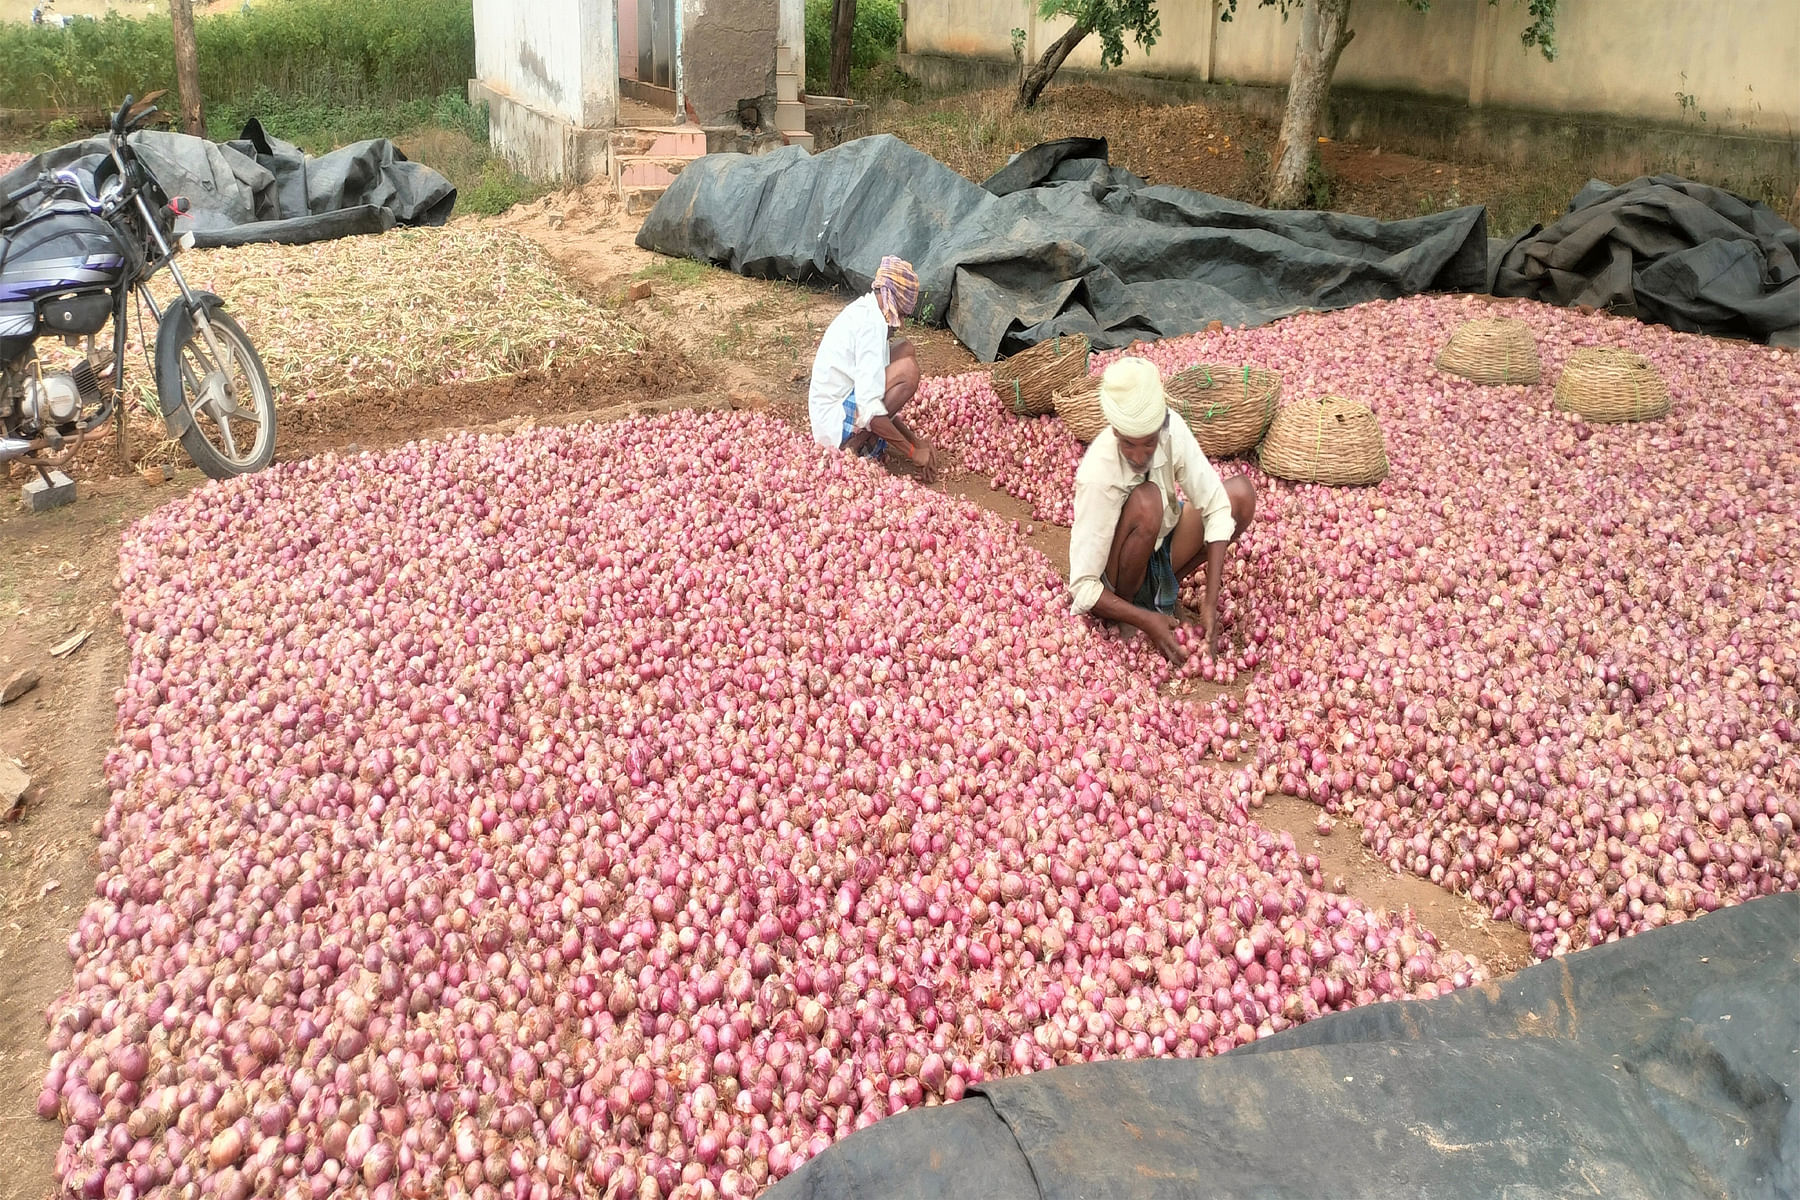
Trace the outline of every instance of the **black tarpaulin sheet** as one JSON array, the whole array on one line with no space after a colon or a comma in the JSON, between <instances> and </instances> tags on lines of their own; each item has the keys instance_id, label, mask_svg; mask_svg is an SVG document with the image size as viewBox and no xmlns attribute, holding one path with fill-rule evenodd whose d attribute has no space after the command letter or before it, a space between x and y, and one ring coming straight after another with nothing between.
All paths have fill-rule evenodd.
<instances>
[{"instance_id":1,"label":"black tarpaulin sheet","mask_svg":"<svg viewBox=\"0 0 1800 1200\"><path fill-rule=\"evenodd\" d=\"M315 158L265 134L253 120L241 140L221 144L182 134L146 129L130 136L134 149L167 195L187 197L192 210L176 222L177 232L195 232L197 245L212 246L265 242L304 243L385 230L397 225L441 225L448 220L455 201L455 188L436 170L408 160L385 138L358 143ZM0 195L17 189L43 171L69 166L94 167L107 153L107 140L97 137L44 152L0 179Z\"/></svg>"},{"instance_id":2,"label":"black tarpaulin sheet","mask_svg":"<svg viewBox=\"0 0 1800 1200\"><path fill-rule=\"evenodd\" d=\"M1116 1200L1191 1200L1202 1197L1316 1198L1500 1196L1531 1200L1571 1197L1790 1200L1800 1189L1800 894L1763 899L1528 968L1509 978L1436 999L1374 1005L1323 1018L1212 1059L1115 1062L1066 1067L983 1085L961 1103L903 1113L848 1137L770 1189L765 1200Z\"/></svg>"},{"instance_id":3,"label":"black tarpaulin sheet","mask_svg":"<svg viewBox=\"0 0 1800 1200\"><path fill-rule=\"evenodd\" d=\"M1593 180L1571 202L1570 211L1547 228L1535 229L1508 245L1500 259L1491 288L1496 295L1526 297L1558 305L1589 305L1685 331L1770 341L1785 332L1800 331L1800 230L1767 207L1721 189L1669 175L1640 178L1617 187Z\"/></svg>"},{"instance_id":4,"label":"black tarpaulin sheet","mask_svg":"<svg viewBox=\"0 0 1800 1200\"><path fill-rule=\"evenodd\" d=\"M921 319L946 324L984 362L1057 334L1084 333L1100 348L1197 331L1212 321L1256 326L1288 314L1436 290L1482 290L1486 271L1485 210L1476 207L1394 222L1324 212L1277 212L1175 187L1153 186L1107 162L1102 139L1071 139L1032 148L980 187L890 135L855 140L815 156L792 146L765 156L710 155L686 167L648 215L637 244L665 254L706 260L746 275L867 288L884 254L910 259L921 277Z\"/></svg>"}]
</instances>

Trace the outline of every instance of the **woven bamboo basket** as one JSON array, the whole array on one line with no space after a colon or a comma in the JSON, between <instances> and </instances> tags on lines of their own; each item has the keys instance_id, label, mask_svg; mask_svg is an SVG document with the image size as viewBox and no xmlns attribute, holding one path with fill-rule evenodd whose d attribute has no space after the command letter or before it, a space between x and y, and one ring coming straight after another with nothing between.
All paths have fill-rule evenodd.
<instances>
[{"instance_id":1,"label":"woven bamboo basket","mask_svg":"<svg viewBox=\"0 0 1800 1200\"><path fill-rule=\"evenodd\" d=\"M1198 364L1164 378L1163 385L1170 409L1183 418L1208 458L1228 458L1247 453L1261 441L1279 407L1281 385L1279 374L1249 365Z\"/></svg>"},{"instance_id":2,"label":"woven bamboo basket","mask_svg":"<svg viewBox=\"0 0 1800 1200\"><path fill-rule=\"evenodd\" d=\"M1557 407L1580 415L1590 421L1603 423L1658 419L1670 412L1668 385L1648 359L1638 354L1610 348L1583 348L1572 351L1554 390Z\"/></svg>"},{"instance_id":3,"label":"woven bamboo basket","mask_svg":"<svg viewBox=\"0 0 1800 1200\"><path fill-rule=\"evenodd\" d=\"M1090 442L1108 425L1099 399L1099 379L1089 378L1066 386L1055 393L1053 399L1055 411L1075 437L1084 443Z\"/></svg>"},{"instance_id":4,"label":"woven bamboo basket","mask_svg":"<svg viewBox=\"0 0 1800 1200\"><path fill-rule=\"evenodd\" d=\"M1342 486L1372 485L1384 479L1389 471L1383 436L1373 413L1367 406L1338 396L1331 395L1295 402L1281 408L1257 452L1260 467L1268 474L1292 480Z\"/></svg>"},{"instance_id":5,"label":"woven bamboo basket","mask_svg":"<svg viewBox=\"0 0 1800 1200\"><path fill-rule=\"evenodd\" d=\"M1090 346L1085 334L1056 336L995 364L989 374L994 391L1020 416L1044 415L1054 410L1053 396L1058 389L1077 382L1088 374Z\"/></svg>"},{"instance_id":6,"label":"woven bamboo basket","mask_svg":"<svg viewBox=\"0 0 1800 1200\"><path fill-rule=\"evenodd\" d=\"M1519 319L1502 317L1469 319L1458 327L1434 360L1438 368L1483 384L1495 385L1536 383L1540 376L1540 359L1532 329Z\"/></svg>"}]
</instances>

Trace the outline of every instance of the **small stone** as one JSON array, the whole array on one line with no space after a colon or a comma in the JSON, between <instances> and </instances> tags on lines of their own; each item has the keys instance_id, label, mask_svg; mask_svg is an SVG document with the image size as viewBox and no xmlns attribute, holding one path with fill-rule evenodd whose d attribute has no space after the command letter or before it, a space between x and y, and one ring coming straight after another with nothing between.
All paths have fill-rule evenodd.
<instances>
[{"instance_id":1,"label":"small stone","mask_svg":"<svg viewBox=\"0 0 1800 1200\"><path fill-rule=\"evenodd\" d=\"M76 486L74 481L60 471L52 471L47 482L41 475L25 484L21 494L23 506L32 513L42 513L74 502L76 498Z\"/></svg>"},{"instance_id":2,"label":"small stone","mask_svg":"<svg viewBox=\"0 0 1800 1200\"><path fill-rule=\"evenodd\" d=\"M0 758L0 820L10 821L16 819L23 805L24 794L31 785L31 779L15 760Z\"/></svg>"},{"instance_id":3,"label":"small stone","mask_svg":"<svg viewBox=\"0 0 1800 1200\"><path fill-rule=\"evenodd\" d=\"M0 685L0 705L11 703L34 689L40 683L40 673L30 668L23 668L15 672Z\"/></svg>"},{"instance_id":4,"label":"small stone","mask_svg":"<svg viewBox=\"0 0 1800 1200\"><path fill-rule=\"evenodd\" d=\"M653 289L651 281L645 280L633 283L629 290L629 297L634 302L646 299L652 295Z\"/></svg>"}]
</instances>

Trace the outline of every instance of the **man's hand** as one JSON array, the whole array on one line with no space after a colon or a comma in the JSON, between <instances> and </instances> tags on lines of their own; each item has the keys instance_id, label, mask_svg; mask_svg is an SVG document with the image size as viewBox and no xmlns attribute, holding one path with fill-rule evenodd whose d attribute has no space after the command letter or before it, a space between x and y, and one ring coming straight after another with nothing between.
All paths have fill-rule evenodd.
<instances>
[{"instance_id":1,"label":"man's hand","mask_svg":"<svg viewBox=\"0 0 1800 1200\"><path fill-rule=\"evenodd\" d=\"M1220 652L1217 631L1217 622L1216 605L1204 606L1201 616L1202 637L1202 643L1208 655L1215 655Z\"/></svg>"},{"instance_id":2,"label":"man's hand","mask_svg":"<svg viewBox=\"0 0 1800 1200\"><path fill-rule=\"evenodd\" d=\"M1176 635L1178 623L1174 617L1154 612L1148 621L1141 625L1157 650L1171 663L1178 666L1186 661L1187 655L1178 642Z\"/></svg>"},{"instance_id":3,"label":"man's hand","mask_svg":"<svg viewBox=\"0 0 1800 1200\"><path fill-rule=\"evenodd\" d=\"M920 481L929 484L935 480L937 472L937 463L935 449L928 440L922 438L911 448L910 459L917 468Z\"/></svg>"}]
</instances>

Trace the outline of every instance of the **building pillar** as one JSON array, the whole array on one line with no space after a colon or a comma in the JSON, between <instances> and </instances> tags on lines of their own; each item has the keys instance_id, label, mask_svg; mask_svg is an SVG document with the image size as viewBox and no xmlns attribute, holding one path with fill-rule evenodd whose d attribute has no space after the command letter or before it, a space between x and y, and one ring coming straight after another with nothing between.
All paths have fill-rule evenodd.
<instances>
[{"instance_id":1,"label":"building pillar","mask_svg":"<svg viewBox=\"0 0 1800 1200\"><path fill-rule=\"evenodd\" d=\"M778 45L788 49L793 73L797 75L803 87L806 76L805 0L779 0L779 14ZM904 29L904 4L902 6L903 27Z\"/></svg>"}]
</instances>

